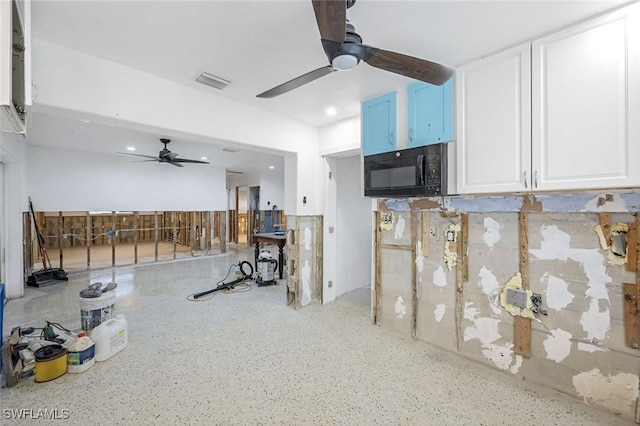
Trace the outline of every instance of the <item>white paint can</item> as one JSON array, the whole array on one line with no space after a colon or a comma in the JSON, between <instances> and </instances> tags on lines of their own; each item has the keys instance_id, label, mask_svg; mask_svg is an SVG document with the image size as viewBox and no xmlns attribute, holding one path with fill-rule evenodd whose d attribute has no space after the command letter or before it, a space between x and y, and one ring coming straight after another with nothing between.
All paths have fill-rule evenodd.
<instances>
[{"instance_id":1,"label":"white paint can","mask_svg":"<svg viewBox=\"0 0 640 426\"><path fill-rule=\"evenodd\" d=\"M116 297L113 291L104 292L100 297L94 298L79 298L79 302L81 319L81 328L88 333L103 322L113 318L115 307L115 301Z\"/></svg>"}]
</instances>

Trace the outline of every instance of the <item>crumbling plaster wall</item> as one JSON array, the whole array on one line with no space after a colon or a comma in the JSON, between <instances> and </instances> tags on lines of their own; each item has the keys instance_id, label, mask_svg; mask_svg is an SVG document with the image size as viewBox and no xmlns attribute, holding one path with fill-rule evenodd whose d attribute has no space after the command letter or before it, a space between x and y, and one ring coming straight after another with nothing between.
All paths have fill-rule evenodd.
<instances>
[{"instance_id":1,"label":"crumbling plaster wall","mask_svg":"<svg viewBox=\"0 0 640 426\"><path fill-rule=\"evenodd\" d=\"M638 203L634 196L617 192L609 203L600 201L600 194L581 194L577 203L577 196L568 196L564 205L560 196L538 197L493 197L443 200L383 200L379 202L380 215L394 218L391 223L380 221L379 237L377 295L378 305L374 306L376 322L383 327L460 354L506 373L559 390L633 420L636 415L640 367L638 350L625 346L622 283L636 283L635 273L627 271L624 266L610 264L594 230L599 221L598 212L612 210L612 222L634 222ZM500 306L499 295L504 285L519 272L519 211L524 208L533 210L528 216L528 279L532 292L541 294L546 315L537 315L532 325L530 358L516 354L514 340L514 317ZM455 265L449 270L444 257L447 228L460 220L459 213L468 213L467 280L461 283L461 297L456 295L460 274ZM456 215L452 215L451 204L457 204ZM416 301L412 296L415 288Z\"/></svg>"}]
</instances>

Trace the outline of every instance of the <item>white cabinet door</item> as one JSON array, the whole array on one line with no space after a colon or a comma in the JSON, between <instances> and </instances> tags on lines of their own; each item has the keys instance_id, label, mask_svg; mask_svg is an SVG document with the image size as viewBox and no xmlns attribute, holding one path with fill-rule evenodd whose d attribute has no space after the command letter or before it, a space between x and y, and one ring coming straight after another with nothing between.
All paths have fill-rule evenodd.
<instances>
[{"instance_id":1,"label":"white cabinet door","mask_svg":"<svg viewBox=\"0 0 640 426\"><path fill-rule=\"evenodd\" d=\"M638 7L631 7L562 31L532 43L532 140L532 167L534 175L534 189L547 190L628 187L640 185L640 167L638 161L640 153L640 25L638 17Z\"/></svg>"},{"instance_id":2,"label":"white cabinet door","mask_svg":"<svg viewBox=\"0 0 640 426\"><path fill-rule=\"evenodd\" d=\"M528 43L469 64L458 69L457 74L457 161L458 171L457 175L458 193L493 193L523 191L529 188L530 177L531 127L530 44Z\"/></svg>"}]
</instances>

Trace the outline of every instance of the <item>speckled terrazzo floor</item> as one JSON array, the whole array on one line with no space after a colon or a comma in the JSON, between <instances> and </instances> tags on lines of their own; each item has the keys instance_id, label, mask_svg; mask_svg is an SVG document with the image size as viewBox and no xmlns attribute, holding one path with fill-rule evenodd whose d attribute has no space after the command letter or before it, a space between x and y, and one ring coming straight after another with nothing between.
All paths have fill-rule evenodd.
<instances>
[{"instance_id":1,"label":"speckled terrazzo floor","mask_svg":"<svg viewBox=\"0 0 640 426\"><path fill-rule=\"evenodd\" d=\"M517 381L505 374L425 344L398 336L369 323L369 289L357 290L326 306L315 305L296 311L286 305L284 282L271 287L254 287L251 291L217 295L210 300L192 303L185 298L190 294L211 288L224 277L230 265L252 256L251 248L245 252L152 265L72 274L70 282L43 288L27 288L26 298L10 301L5 307L5 335L13 325L41 326L44 319L79 328L78 291L93 281L118 282L116 310L127 317L130 342L126 350L80 374L67 374L46 384L27 379L12 388L1 388L2 424L129 425L284 425L320 424L380 425L629 425L626 421L557 392ZM7 419L7 409L68 410L69 419L56 421Z\"/></svg>"}]
</instances>

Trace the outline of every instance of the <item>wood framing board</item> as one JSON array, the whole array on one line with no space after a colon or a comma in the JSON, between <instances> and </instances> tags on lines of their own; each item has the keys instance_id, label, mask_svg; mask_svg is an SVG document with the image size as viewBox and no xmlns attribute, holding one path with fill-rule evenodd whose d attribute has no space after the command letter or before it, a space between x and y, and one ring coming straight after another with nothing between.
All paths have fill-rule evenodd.
<instances>
[{"instance_id":1,"label":"wood framing board","mask_svg":"<svg viewBox=\"0 0 640 426\"><path fill-rule=\"evenodd\" d=\"M630 222L632 223L627 223L628 227L627 240L627 258L626 269L629 271L637 271L638 253L637 247L638 243L638 225L634 222Z\"/></svg>"},{"instance_id":2,"label":"wood framing board","mask_svg":"<svg viewBox=\"0 0 640 426\"><path fill-rule=\"evenodd\" d=\"M87 270L91 269L90 268L91 254L91 247L93 242L92 229L92 218L89 212L87 212L86 215L86 235L87 243L86 241L87 257Z\"/></svg>"},{"instance_id":3,"label":"wood framing board","mask_svg":"<svg viewBox=\"0 0 640 426\"><path fill-rule=\"evenodd\" d=\"M116 248L115 250L116 244L116 212L112 210L111 223L111 237L112 259L112 266L114 266L115 268L116 262Z\"/></svg>"},{"instance_id":4,"label":"wood framing board","mask_svg":"<svg viewBox=\"0 0 640 426\"><path fill-rule=\"evenodd\" d=\"M520 272L522 279L522 289L529 290L529 255L528 232L528 212L519 212L519 254ZM518 316L515 316L514 320L515 330L514 336L515 350L516 354L526 357L531 357L531 332L532 330L531 319Z\"/></svg>"},{"instance_id":5,"label":"wood framing board","mask_svg":"<svg viewBox=\"0 0 640 426\"><path fill-rule=\"evenodd\" d=\"M225 253L227 252L226 247L226 212L222 210L219 214L219 237L221 253Z\"/></svg>"},{"instance_id":6,"label":"wood framing board","mask_svg":"<svg viewBox=\"0 0 640 426\"><path fill-rule=\"evenodd\" d=\"M173 259L176 259L177 243L177 213L173 210L170 215L171 218L172 232Z\"/></svg>"},{"instance_id":7,"label":"wood framing board","mask_svg":"<svg viewBox=\"0 0 640 426\"><path fill-rule=\"evenodd\" d=\"M316 219L315 239L316 243L315 252L316 261L315 282L315 298L317 303L323 303L323 216L317 216Z\"/></svg>"},{"instance_id":8,"label":"wood framing board","mask_svg":"<svg viewBox=\"0 0 640 426\"><path fill-rule=\"evenodd\" d=\"M157 263L158 259L158 244L159 236L158 217L158 211L154 212L154 254L155 260Z\"/></svg>"},{"instance_id":9,"label":"wood framing board","mask_svg":"<svg viewBox=\"0 0 640 426\"><path fill-rule=\"evenodd\" d=\"M211 211L207 211L204 218L205 236L205 245L206 253L209 254L211 253L211 219L212 213Z\"/></svg>"},{"instance_id":10,"label":"wood framing board","mask_svg":"<svg viewBox=\"0 0 640 426\"><path fill-rule=\"evenodd\" d=\"M64 219L63 215L60 210L58 213L58 235L59 257L59 268L63 269L64 261L63 263L64 242L63 238L64 226Z\"/></svg>"},{"instance_id":11,"label":"wood framing board","mask_svg":"<svg viewBox=\"0 0 640 426\"><path fill-rule=\"evenodd\" d=\"M135 212L134 213L133 228L134 250L134 264L138 264L138 224L140 217L139 212L137 211Z\"/></svg>"},{"instance_id":12,"label":"wood framing board","mask_svg":"<svg viewBox=\"0 0 640 426\"><path fill-rule=\"evenodd\" d=\"M464 288L463 283L465 282L464 277L464 257L463 253L467 251L464 248L464 240L463 235L468 232L468 215L464 212L460 219L460 231L455 246L457 256L456 271L456 305L455 303L456 315L455 319L456 325L456 336L457 350L461 352L462 346L463 333L462 330L462 323L464 307Z\"/></svg>"},{"instance_id":13,"label":"wood framing board","mask_svg":"<svg viewBox=\"0 0 640 426\"><path fill-rule=\"evenodd\" d=\"M639 285L636 283L624 283L624 313L625 335L626 345L635 349L640 349L640 310L639 308L640 300L638 296L638 291Z\"/></svg>"},{"instance_id":14,"label":"wood framing board","mask_svg":"<svg viewBox=\"0 0 640 426\"><path fill-rule=\"evenodd\" d=\"M468 245L469 223L468 213L462 213L461 216L461 245L458 257L462 263L462 282L464 283L468 282L469 271L468 260Z\"/></svg>"},{"instance_id":15,"label":"wood framing board","mask_svg":"<svg viewBox=\"0 0 640 426\"><path fill-rule=\"evenodd\" d=\"M379 325L381 301L381 239L382 237L380 225L381 217L380 211L376 211L375 216L376 231L375 232L375 260L374 258L375 266L375 280L374 289L375 293L373 311L373 324Z\"/></svg>"},{"instance_id":16,"label":"wood framing board","mask_svg":"<svg viewBox=\"0 0 640 426\"><path fill-rule=\"evenodd\" d=\"M385 243L380 243L380 248L385 249L400 250L415 251L414 246L414 244L408 245L393 244Z\"/></svg>"},{"instance_id":17,"label":"wood framing board","mask_svg":"<svg viewBox=\"0 0 640 426\"><path fill-rule=\"evenodd\" d=\"M415 259L417 258L417 242L418 238L417 234L418 230L418 212L411 212L411 220L412 258L411 256L412 262L411 282L412 288L412 315L411 334L414 341L417 337L417 312L418 298L417 289L418 291L417 280L418 276L417 267Z\"/></svg>"},{"instance_id":18,"label":"wood framing board","mask_svg":"<svg viewBox=\"0 0 640 426\"><path fill-rule=\"evenodd\" d=\"M604 237L607 245L607 247L612 247L613 243L613 237L611 231L611 213L599 213L599 224L601 228Z\"/></svg>"},{"instance_id":19,"label":"wood framing board","mask_svg":"<svg viewBox=\"0 0 640 426\"><path fill-rule=\"evenodd\" d=\"M296 256L296 265L300 265L301 254L300 233L300 216L296 216L295 238ZM300 275L300 268L296 268L295 279L295 309L299 309L301 306L300 298L302 293Z\"/></svg>"},{"instance_id":20,"label":"wood framing board","mask_svg":"<svg viewBox=\"0 0 640 426\"><path fill-rule=\"evenodd\" d=\"M423 211L421 214L421 228L422 232L421 235L422 251L421 256L427 257L429 252L430 236L430 217L429 212Z\"/></svg>"}]
</instances>

